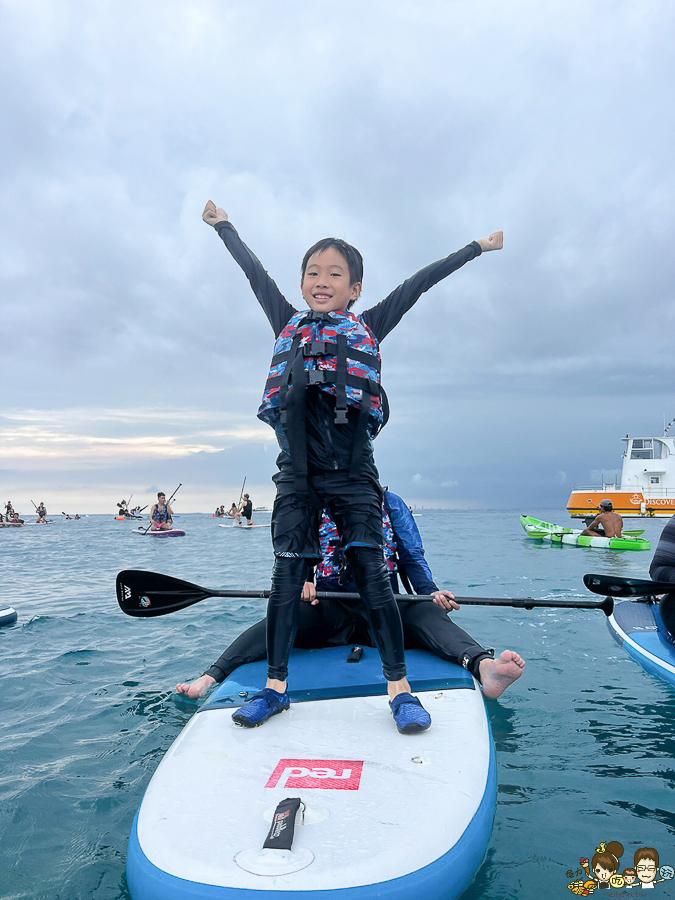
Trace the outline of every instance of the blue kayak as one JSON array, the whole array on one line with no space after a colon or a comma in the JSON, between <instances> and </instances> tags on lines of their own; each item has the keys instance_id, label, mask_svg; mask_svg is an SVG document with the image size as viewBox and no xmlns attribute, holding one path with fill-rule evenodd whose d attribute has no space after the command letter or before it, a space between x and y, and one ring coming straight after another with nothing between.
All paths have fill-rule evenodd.
<instances>
[{"instance_id":1,"label":"blue kayak","mask_svg":"<svg viewBox=\"0 0 675 900\"><path fill-rule=\"evenodd\" d=\"M348 662L349 646L317 650L294 650L291 656L289 686L291 709L270 719L262 728L237 728L231 720L231 712L265 684L266 661L242 666L216 690L193 716L163 758L148 787L132 827L127 858L128 883L133 900L349 900L410 900L418 895L426 900L452 900L462 894L480 865L490 839L496 805L497 780L494 744L482 694L471 674L424 651L407 651L406 658L412 687L434 719L431 729L421 734L399 735L389 709L379 654L366 647L359 663ZM278 812L293 797L301 801L290 849L263 848L263 844L286 813Z\"/></svg>"}]
</instances>

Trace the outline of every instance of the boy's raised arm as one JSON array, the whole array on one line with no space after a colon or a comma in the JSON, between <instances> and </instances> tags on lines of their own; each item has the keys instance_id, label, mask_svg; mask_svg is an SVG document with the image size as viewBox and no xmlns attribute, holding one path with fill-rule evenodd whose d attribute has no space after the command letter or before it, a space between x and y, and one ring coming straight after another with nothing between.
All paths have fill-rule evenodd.
<instances>
[{"instance_id":1,"label":"boy's raised arm","mask_svg":"<svg viewBox=\"0 0 675 900\"><path fill-rule=\"evenodd\" d=\"M209 199L202 214L203 221L214 227L234 259L244 272L277 337L296 310L282 295L273 279L269 275L253 252L245 245L232 225L225 210L217 206Z\"/></svg>"},{"instance_id":2,"label":"boy's raised arm","mask_svg":"<svg viewBox=\"0 0 675 900\"><path fill-rule=\"evenodd\" d=\"M400 285L378 304L363 313L363 319L373 331L380 342L396 326L405 313L409 311L423 293L460 268L467 262L488 251L503 249L503 232L498 231L485 238L472 242L462 249L425 267Z\"/></svg>"}]
</instances>

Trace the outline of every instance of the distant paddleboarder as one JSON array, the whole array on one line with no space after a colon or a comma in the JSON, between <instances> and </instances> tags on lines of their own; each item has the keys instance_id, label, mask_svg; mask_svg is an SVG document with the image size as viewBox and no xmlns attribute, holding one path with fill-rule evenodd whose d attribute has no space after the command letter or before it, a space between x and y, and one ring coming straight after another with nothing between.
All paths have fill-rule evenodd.
<instances>
[{"instance_id":1,"label":"distant paddleboarder","mask_svg":"<svg viewBox=\"0 0 675 900\"><path fill-rule=\"evenodd\" d=\"M37 516L36 523L39 524L45 524L47 521L47 511L43 502L42 501L36 509Z\"/></svg>"},{"instance_id":2,"label":"distant paddleboarder","mask_svg":"<svg viewBox=\"0 0 675 900\"><path fill-rule=\"evenodd\" d=\"M150 515L151 521L150 531L158 531L160 530L167 531L172 529L172 521L173 513L170 506L166 502L166 496L164 492L158 492L157 497L157 503L153 505Z\"/></svg>"},{"instance_id":3,"label":"distant paddleboarder","mask_svg":"<svg viewBox=\"0 0 675 900\"><path fill-rule=\"evenodd\" d=\"M252 519L252 511L253 509L251 500L248 493L243 494L243 501L239 509L239 511L246 520L247 527L256 524ZM241 519L239 519L239 523L241 524Z\"/></svg>"}]
</instances>

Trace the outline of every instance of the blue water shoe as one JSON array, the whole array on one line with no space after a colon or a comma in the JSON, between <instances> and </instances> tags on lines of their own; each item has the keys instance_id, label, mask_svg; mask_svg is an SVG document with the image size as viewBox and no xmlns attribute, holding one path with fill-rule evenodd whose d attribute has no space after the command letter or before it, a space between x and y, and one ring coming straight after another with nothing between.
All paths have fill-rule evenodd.
<instances>
[{"instance_id":1,"label":"blue water shoe","mask_svg":"<svg viewBox=\"0 0 675 900\"><path fill-rule=\"evenodd\" d=\"M287 692L280 693L270 688L265 688L254 696L231 716L236 725L248 728L260 726L273 716L289 709L290 700Z\"/></svg>"},{"instance_id":2,"label":"blue water shoe","mask_svg":"<svg viewBox=\"0 0 675 900\"><path fill-rule=\"evenodd\" d=\"M422 732L429 728L432 720L429 714L423 707L418 698L409 693L400 693L389 703L398 731L403 734Z\"/></svg>"}]
</instances>

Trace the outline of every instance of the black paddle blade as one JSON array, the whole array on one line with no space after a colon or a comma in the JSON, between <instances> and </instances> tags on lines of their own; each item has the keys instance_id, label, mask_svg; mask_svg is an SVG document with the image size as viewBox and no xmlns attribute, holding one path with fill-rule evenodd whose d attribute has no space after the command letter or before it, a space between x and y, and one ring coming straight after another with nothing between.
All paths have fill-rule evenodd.
<instances>
[{"instance_id":1,"label":"black paddle blade","mask_svg":"<svg viewBox=\"0 0 675 900\"><path fill-rule=\"evenodd\" d=\"M209 592L194 584L162 574L135 570L124 570L117 575L116 584L116 592L119 606L125 614L134 617L149 617L165 615L190 606L210 596Z\"/></svg>"},{"instance_id":2,"label":"black paddle blade","mask_svg":"<svg viewBox=\"0 0 675 900\"><path fill-rule=\"evenodd\" d=\"M594 574L586 574L583 579L585 585L591 592L605 596L621 598L645 596L667 593L675 593L675 583L657 582L649 580Z\"/></svg>"}]
</instances>

